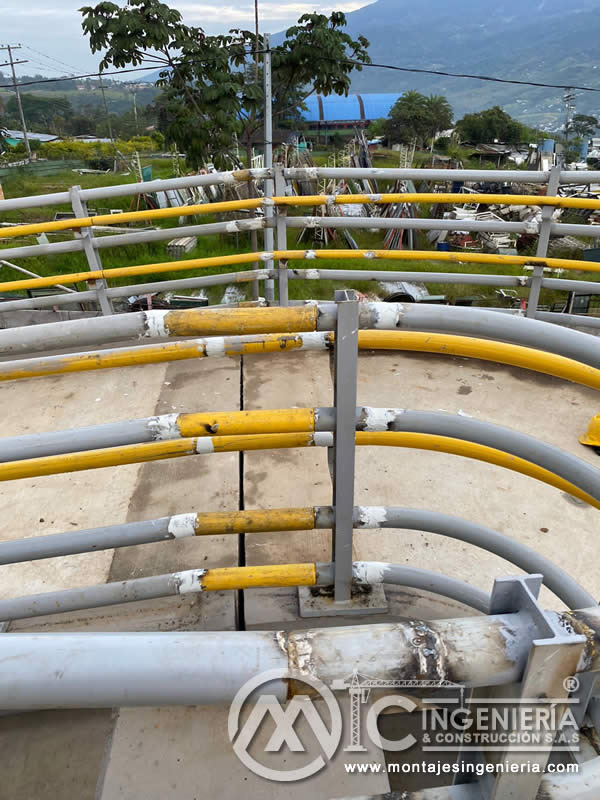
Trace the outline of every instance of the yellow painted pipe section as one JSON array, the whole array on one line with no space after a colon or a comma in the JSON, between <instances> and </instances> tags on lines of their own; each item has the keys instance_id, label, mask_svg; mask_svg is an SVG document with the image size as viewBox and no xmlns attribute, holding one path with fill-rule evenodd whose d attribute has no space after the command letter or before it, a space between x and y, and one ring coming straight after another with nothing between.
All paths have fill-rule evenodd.
<instances>
[{"instance_id":1,"label":"yellow painted pipe section","mask_svg":"<svg viewBox=\"0 0 600 800\"><path fill-rule=\"evenodd\" d=\"M562 208L600 209L600 200L588 198L523 195L444 193L384 193L375 195L354 194L330 196L326 195L275 197L272 203L283 206L307 206L326 205L332 202L339 205L354 204L420 203L427 204L447 203L460 204L476 203L533 206L550 206ZM180 216L205 215L260 208L264 205L264 198L252 198L243 200L128 212L117 215L113 214L20 225L5 229L2 235L7 238L90 227L94 225L120 225L124 223L167 219Z\"/></svg>"},{"instance_id":2,"label":"yellow painted pipe section","mask_svg":"<svg viewBox=\"0 0 600 800\"><path fill-rule=\"evenodd\" d=\"M205 343L193 340L167 343L86 353L28 359L28 364L17 367L11 366L15 362L0 362L0 382L4 381L113 368L133 366L206 357ZM303 347L302 334L257 334L254 340L240 341L236 336L225 342L225 356L237 356L245 354L259 354L290 351ZM329 334L329 339L333 341L333 334Z\"/></svg>"},{"instance_id":3,"label":"yellow painted pipe section","mask_svg":"<svg viewBox=\"0 0 600 800\"><path fill-rule=\"evenodd\" d=\"M542 467L494 448L458 439L430 434L403 432L356 432L356 445L387 446L394 446L443 452L479 460L518 472L546 483L582 500L600 510L600 502L569 482Z\"/></svg>"},{"instance_id":4,"label":"yellow painted pipe section","mask_svg":"<svg viewBox=\"0 0 600 800\"><path fill-rule=\"evenodd\" d=\"M225 309L198 309L169 311L165 316L164 323L169 335L180 336L244 334L305 332L316 331L318 311L315 305L291 307Z\"/></svg>"},{"instance_id":5,"label":"yellow painted pipe section","mask_svg":"<svg viewBox=\"0 0 600 800\"><path fill-rule=\"evenodd\" d=\"M130 445L69 454L49 456L0 464L0 481L4 481L165 459L197 454L198 443L206 440L195 438ZM551 485L599 509L600 502L562 478L528 461L487 446L453 438L427 434L404 432L356 432L356 445L396 446L444 452L472 458L513 470ZM216 436L210 440L214 452L228 452L305 447L314 445L313 433L262 434L238 436Z\"/></svg>"},{"instance_id":6,"label":"yellow painted pipe section","mask_svg":"<svg viewBox=\"0 0 600 800\"><path fill-rule=\"evenodd\" d=\"M1 463L0 468L0 481L4 481L78 471L153 461L192 455L197 455L197 447L203 438L195 437L122 446ZM237 436L213 436L210 441L213 452L235 452L243 450L283 449L312 446L314 442L312 432L298 432L296 433L262 434Z\"/></svg>"},{"instance_id":7,"label":"yellow painted pipe section","mask_svg":"<svg viewBox=\"0 0 600 800\"><path fill-rule=\"evenodd\" d=\"M369 350L405 350L474 358L501 363L547 374L596 389L600 389L600 370L566 357L522 346L489 340L438 333L429 333L406 331L359 331L359 348Z\"/></svg>"},{"instance_id":8,"label":"yellow painted pipe section","mask_svg":"<svg viewBox=\"0 0 600 800\"><path fill-rule=\"evenodd\" d=\"M365 350L403 350L425 352L482 359L540 372L600 390L600 370L562 356L512 344L455 335L406 331L358 331L358 347ZM30 359L31 365L14 367L9 362L0 362L0 382L26 378L138 365L203 357L205 353L204 345L193 342L176 342L110 351ZM253 341L240 342L233 336L230 344L225 343L225 355L232 356L253 353L286 352L302 347L302 335L258 334ZM330 332L327 339L334 342L334 335ZM308 426L302 430L312 430Z\"/></svg>"},{"instance_id":9,"label":"yellow painted pipe section","mask_svg":"<svg viewBox=\"0 0 600 800\"><path fill-rule=\"evenodd\" d=\"M225 512L205 512L196 514L195 531L197 536L265 532L305 530L313 530L315 526L315 510L313 506L304 508L284 508L265 510L256 510Z\"/></svg>"},{"instance_id":10,"label":"yellow painted pipe section","mask_svg":"<svg viewBox=\"0 0 600 800\"><path fill-rule=\"evenodd\" d=\"M180 414L177 420L177 424L181 437L188 437L280 433L290 433L314 431L315 422L314 409L302 408L291 409L261 410L228 412Z\"/></svg>"},{"instance_id":11,"label":"yellow painted pipe section","mask_svg":"<svg viewBox=\"0 0 600 800\"><path fill-rule=\"evenodd\" d=\"M287 564L246 567L238 567L210 569L201 577L202 591L213 591L290 586L311 586L316 584L316 566L313 562L302 564Z\"/></svg>"},{"instance_id":12,"label":"yellow painted pipe section","mask_svg":"<svg viewBox=\"0 0 600 800\"><path fill-rule=\"evenodd\" d=\"M324 249L315 251L297 250L274 251L272 255L274 259L289 261L307 261L307 252L311 253L309 260L319 259L374 260L379 259L409 261L422 260L456 263L506 264L519 266L536 264L554 269L562 269L592 272L600 272L600 263L569 259L526 256L434 251L392 250L335 250ZM108 279L180 271L196 270L215 267L246 264L256 262L257 253L244 253L224 256L132 266L2 282L0 286L0 291L13 291L54 286L58 282L65 285L99 279Z\"/></svg>"}]
</instances>

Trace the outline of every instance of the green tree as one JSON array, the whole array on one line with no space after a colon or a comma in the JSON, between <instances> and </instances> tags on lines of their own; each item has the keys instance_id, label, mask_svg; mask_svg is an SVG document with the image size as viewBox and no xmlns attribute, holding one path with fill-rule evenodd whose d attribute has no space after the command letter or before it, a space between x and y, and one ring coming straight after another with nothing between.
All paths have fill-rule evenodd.
<instances>
[{"instance_id":1,"label":"green tree","mask_svg":"<svg viewBox=\"0 0 600 800\"><path fill-rule=\"evenodd\" d=\"M452 125L453 115L452 108L445 97L437 95L431 95L427 97L416 91L409 91L399 98L391 110L386 125L386 134L391 143L398 143L407 144L416 139L418 145L422 145L436 136L439 132L448 128Z\"/></svg>"},{"instance_id":2,"label":"green tree","mask_svg":"<svg viewBox=\"0 0 600 800\"><path fill-rule=\"evenodd\" d=\"M453 122L453 110L445 96L438 95L429 95L426 99L425 103L427 126L427 135L429 139L433 139L441 132L450 128Z\"/></svg>"},{"instance_id":3,"label":"green tree","mask_svg":"<svg viewBox=\"0 0 600 800\"><path fill-rule=\"evenodd\" d=\"M490 143L496 140L505 143L518 143L530 137L529 129L514 119L498 105L480 112L468 114L456 123L456 130L462 140L471 144Z\"/></svg>"},{"instance_id":4,"label":"green tree","mask_svg":"<svg viewBox=\"0 0 600 800\"><path fill-rule=\"evenodd\" d=\"M372 121L369 125L367 129L367 133L370 138L386 137L386 133L387 119L383 117Z\"/></svg>"},{"instance_id":5,"label":"green tree","mask_svg":"<svg viewBox=\"0 0 600 800\"><path fill-rule=\"evenodd\" d=\"M588 138L592 136L597 130L599 123L597 118L591 115L575 114L569 127L569 131L573 131L578 137Z\"/></svg>"},{"instance_id":6,"label":"green tree","mask_svg":"<svg viewBox=\"0 0 600 800\"><path fill-rule=\"evenodd\" d=\"M155 63L162 67L157 86L162 86L161 119L167 126L167 135L187 157L191 166L198 166L209 160L222 167L226 165L236 137L251 151L252 138L262 124L263 90L259 80L248 78L248 52L257 51L257 59L262 62L263 39L252 32L235 29L224 35L207 36L201 28L185 25L179 12L159 0L130 0L124 9L109 1L82 8L84 33L88 35L92 52L106 51L99 69ZM324 94L348 94L352 71L361 69L352 62L368 62L368 42L362 35L354 39L344 31L346 19L343 13L335 12L329 17L317 13L303 15L295 26L289 28L281 45L273 51L273 74L277 76L277 94L284 95L295 87L303 89L302 97L293 99L295 105L314 91Z\"/></svg>"}]
</instances>

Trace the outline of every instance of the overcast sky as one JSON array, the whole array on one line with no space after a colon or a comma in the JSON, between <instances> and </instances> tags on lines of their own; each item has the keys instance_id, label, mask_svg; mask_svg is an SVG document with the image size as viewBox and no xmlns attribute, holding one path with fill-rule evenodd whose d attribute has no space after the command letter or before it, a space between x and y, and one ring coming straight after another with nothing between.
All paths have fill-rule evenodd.
<instances>
[{"instance_id":1,"label":"overcast sky","mask_svg":"<svg viewBox=\"0 0 600 800\"><path fill-rule=\"evenodd\" d=\"M16 57L26 59L31 63L17 67L18 74L38 72L50 76L64 73L68 67L79 72L86 72L96 69L99 58L90 54L88 43L81 32L81 16L77 9L84 5L95 5L94 0L0 0L1 44L20 43L28 47L14 53ZM254 0L241 0L221 3L217 0L172 0L169 4L181 11L187 23L200 26L208 33L224 32L233 27L253 28ZM332 10L353 11L374 0L346 0L315 2L303 2L299 0L259 0L261 32L277 32L294 23L302 13L317 11L326 13Z\"/></svg>"}]
</instances>

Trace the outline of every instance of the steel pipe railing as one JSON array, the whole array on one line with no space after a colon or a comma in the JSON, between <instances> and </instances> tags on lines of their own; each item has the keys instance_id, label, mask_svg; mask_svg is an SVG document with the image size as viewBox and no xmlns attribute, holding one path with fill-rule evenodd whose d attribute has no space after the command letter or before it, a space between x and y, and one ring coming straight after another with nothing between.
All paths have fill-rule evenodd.
<instances>
[{"instance_id":1,"label":"steel pipe railing","mask_svg":"<svg viewBox=\"0 0 600 800\"><path fill-rule=\"evenodd\" d=\"M128 523L100 528L39 536L15 541L0 542L0 564L8 564L150 543L176 541L182 538L206 536L331 529L333 524L333 506L319 506L315 507L217 512L185 513L148 521ZM437 512L403 508L372 506L357 506L353 511L354 529L359 530L373 530L388 529L425 531L456 539L486 550L508 561L526 572L543 574L545 585L570 608L576 608L595 605L597 601L563 570L541 554L518 541L478 524Z\"/></svg>"},{"instance_id":2,"label":"steel pipe railing","mask_svg":"<svg viewBox=\"0 0 600 800\"><path fill-rule=\"evenodd\" d=\"M0 667L0 706L5 710L210 704L230 703L239 689L253 676L270 669L279 669L282 676L302 676L331 685L357 671L378 680L445 680L449 674L454 682L472 688L518 682L524 673L532 638L531 615L526 612L434 621L412 620L389 623L283 632L77 633L10 633L2 637ZM600 627L599 611L597 607L563 614L547 613L568 630L578 626L581 619L587 631L597 632ZM267 683L267 691L283 701L295 691L303 691L302 684L280 678ZM592 634L585 642L582 669L599 669L600 661ZM424 632L433 650L434 658L422 658Z\"/></svg>"},{"instance_id":3,"label":"steel pipe railing","mask_svg":"<svg viewBox=\"0 0 600 800\"><path fill-rule=\"evenodd\" d=\"M337 316L336 305L329 303L310 303L305 305L285 308L211 309L201 310L140 312L116 317L79 320L0 330L0 355L34 352L69 347L75 339L81 346L104 344L124 339L247 333L302 333L334 330ZM575 330L564 330L545 322L513 315L500 315L491 310L420 304L380 303L361 303L359 325L360 329L427 331L471 336L474 332L480 336L505 342L537 348L542 341L546 351L567 357L594 367L600 367L600 354L595 338Z\"/></svg>"},{"instance_id":4,"label":"steel pipe railing","mask_svg":"<svg viewBox=\"0 0 600 800\"><path fill-rule=\"evenodd\" d=\"M216 436L204 438L188 438L122 446L68 454L42 457L0 464L0 482L5 481L174 458L215 453L320 446L333 447L333 434L326 432L310 433L252 434L237 436ZM599 494L594 483L595 475L587 475L585 467L595 468L580 461L581 480L592 484L593 494L561 476L577 471L567 458L560 466L562 474L557 475L545 466L548 460L547 453L535 454L541 465L492 447L467 440L433 434L405 432L356 432L356 445L394 446L439 451L471 458L506 468L537 479L576 497L595 507L600 508Z\"/></svg>"},{"instance_id":5,"label":"steel pipe railing","mask_svg":"<svg viewBox=\"0 0 600 800\"><path fill-rule=\"evenodd\" d=\"M266 169L244 169L228 172L217 172L201 175L194 175L168 179L122 184L105 187L90 188L81 190L81 200L88 201L144 194L150 194L154 192L215 185L224 184L246 183L252 180L262 180L272 174L272 170ZM69 191L16 198L7 198L0 201L0 213L7 211L70 203Z\"/></svg>"}]
</instances>

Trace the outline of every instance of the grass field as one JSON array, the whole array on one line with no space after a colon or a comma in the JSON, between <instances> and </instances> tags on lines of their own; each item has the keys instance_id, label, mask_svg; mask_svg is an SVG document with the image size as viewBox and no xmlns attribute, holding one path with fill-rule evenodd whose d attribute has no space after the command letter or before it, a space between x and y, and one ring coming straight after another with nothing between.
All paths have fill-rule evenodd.
<instances>
[{"instance_id":1,"label":"grass field","mask_svg":"<svg viewBox=\"0 0 600 800\"><path fill-rule=\"evenodd\" d=\"M6 198L63 191L77 181L85 188L132 182L132 175L79 175L70 171L46 178L20 174L17 169L15 177L2 182ZM368 264L378 271L460 272L475 274L522 274L522 268L517 266L476 264L466 261L460 264L448 264L426 260L400 261L382 259ZM354 288L365 294L385 296L387 292L379 283L371 281L349 281L344 283L325 280L292 280L290 284L290 298L295 299L331 299L336 288ZM159 263L169 260L166 242L100 250L103 266L107 268ZM57 275L88 270L87 262L82 252L57 256L13 259L17 264L42 276ZM185 256L185 260L225 255L250 251L249 236L242 234L237 237L227 234L199 237L197 247ZM445 294L450 300L467 295L477 296L479 305L500 305L493 287L479 287L475 285L435 284L428 283L430 294ZM226 266L219 268L186 270L111 281L111 285L124 285L142 281L146 282L239 271L246 267ZM25 223L53 219L56 210L70 210L69 206L54 206L6 213L0 221ZM317 265L320 269L366 269L365 261L332 259L315 262L290 262L290 267L305 268ZM382 249L384 233L356 232L355 238L362 249ZM171 177L171 163L169 159L152 159L153 177ZM135 197L110 199L110 208L135 209ZM296 240L298 231L289 230L288 235L288 249L301 249L310 246L305 239L299 246ZM541 303L550 304L565 297L564 293L542 291ZM208 293L210 303L220 303L225 287L212 288ZM0 281L14 280L17 276L14 270L3 266L0 270ZM574 272L563 276L575 279L597 280L595 273ZM203 216L199 218L187 217L186 224L209 223L213 219ZM3 247L15 247L17 240L0 240L0 259ZM36 244L34 236L18 239L18 244ZM420 237L419 247L423 250L431 249L424 237ZM174 227L178 222L176 218L161 223L163 227ZM238 288L248 296L250 292L249 284L241 284ZM50 241L71 240L71 235L57 236ZM344 249L342 236L331 247ZM525 298L528 289L523 289L518 292Z\"/></svg>"}]
</instances>

